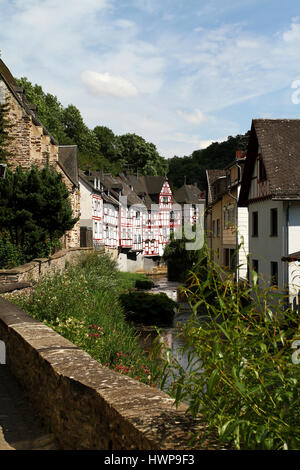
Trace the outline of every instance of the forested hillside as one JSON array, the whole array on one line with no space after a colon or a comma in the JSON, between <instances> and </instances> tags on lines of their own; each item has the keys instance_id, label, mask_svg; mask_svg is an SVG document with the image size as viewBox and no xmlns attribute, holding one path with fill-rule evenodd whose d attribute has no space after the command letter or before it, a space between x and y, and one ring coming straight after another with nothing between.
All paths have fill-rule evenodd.
<instances>
[{"instance_id":1,"label":"forested hillside","mask_svg":"<svg viewBox=\"0 0 300 470\"><path fill-rule=\"evenodd\" d=\"M93 129L89 129L76 106L71 104L66 107L62 106L57 97L43 91L42 87L37 84L33 85L26 77L17 80L20 86L23 86L28 101L37 106L38 117L60 145L69 144L77 144L79 151L79 165L82 170L89 169L95 170L100 169L116 174L122 171L126 171L148 175L163 175L167 174L174 189L178 188L184 183L185 179L187 184L198 183L199 188L205 188L205 169L222 169L233 160L237 149L246 149L249 132L245 135L230 136L226 141L220 143L216 142L205 149L195 151L189 156L179 157L175 156L168 160L159 154L154 144L148 142L142 137L135 134L126 134L119 136L115 135L113 131L107 127L99 124Z\"/></svg>"}]
</instances>

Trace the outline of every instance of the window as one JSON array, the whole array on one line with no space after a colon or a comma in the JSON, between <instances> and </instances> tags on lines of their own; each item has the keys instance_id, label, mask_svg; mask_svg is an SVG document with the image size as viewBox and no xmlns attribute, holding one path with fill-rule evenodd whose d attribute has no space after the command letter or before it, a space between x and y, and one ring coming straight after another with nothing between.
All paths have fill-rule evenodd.
<instances>
[{"instance_id":1,"label":"window","mask_svg":"<svg viewBox=\"0 0 300 470\"><path fill-rule=\"evenodd\" d=\"M278 286L278 263L276 262L271 262L271 285L274 286Z\"/></svg>"},{"instance_id":2,"label":"window","mask_svg":"<svg viewBox=\"0 0 300 470\"><path fill-rule=\"evenodd\" d=\"M220 237L220 219L217 219L217 237Z\"/></svg>"},{"instance_id":3,"label":"window","mask_svg":"<svg viewBox=\"0 0 300 470\"><path fill-rule=\"evenodd\" d=\"M215 230L215 219L212 223L212 235L214 238L216 233Z\"/></svg>"},{"instance_id":4,"label":"window","mask_svg":"<svg viewBox=\"0 0 300 470\"><path fill-rule=\"evenodd\" d=\"M277 237L278 235L278 212L277 208L272 208L270 211L270 235L273 237Z\"/></svg>"},{"instance_id":5,"label":"window","mask_svg":"<svg viewBox=\"0 0 300 470\"><path fill-rule=\"evenodd\" d=\"M252 237L258 237L258 212L253 212L252 215Z\"/></svg>"}]
</instances>

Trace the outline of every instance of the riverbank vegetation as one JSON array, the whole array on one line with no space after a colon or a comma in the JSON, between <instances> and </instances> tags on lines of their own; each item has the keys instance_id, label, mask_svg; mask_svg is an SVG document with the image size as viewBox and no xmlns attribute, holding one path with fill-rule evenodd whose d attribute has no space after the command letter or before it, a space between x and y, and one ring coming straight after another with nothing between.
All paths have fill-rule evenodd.
<instances>
[{"instance_id":1,"label":"riverbank vegetation","mask_svg":"<svg viewBox=\"0 0 300 470\"><path fill-rule=\"evenodd\" d=\"M162 325L171 326L175 314L175 310L177 306L177 303L171 299L164 293L154 294L146 292L130 291L131 292L126 292L120 295L120 301L124 309L125 315L127 320L132 321L136 323L150 326L154 326L158 324Z\"/></svg>"},{"instance_id":2,"label":"riverbank vegetation","mask_svg":"<svg viewBox=\"0 0 300 470\"><path fill-rule=\"evenodd\" d=\"M124 310L118 298L121 294L134 286L136 281L145 279L144 275L125 273L118 273L116 263L106 255L98 255L94 253L81 258L79 265L67 268L63 273L56 273L50 277L45 278L37 284L33 292L27 296L21 295L9 299L16 303L32 317L44 323L81 348L102 364L116 371L151 385L157 385L159 371L157 361L152 361L147 358L139 343L135 330L125 319Z\"/></svg>"},{"instance_id":3,"label":"riverbank vegetation","mask_svg":"<svg viewBox=\"0 0 300 470\"><path fill-rule=\"evenodd\" d=\"M190 321L182 328L186 338L185 351L188 351L188 366L185 371L165 344L164 347L169 352L162 355L165 364L164 377L171 385L169 391L177 403L183 401L188 403L189 412L194 416L201 415L208 424L207 433L195 436L195 440L201 445L201 441L217 435L220 445L235 449L300 449L300 375L299 352L295 351L296 345L295 341L300 339L299 313L290 309L283 294L273 287L264 287L262 281L258 283L256 272L252 273L254 286L241 286L237 288L228 272L221 270L208 256L206 263L202 265L201 279L197 270L190 275L185 292L193 311ZM206 311L207 319L197 313L200 307Z\"/></svg>"}]
</instances>

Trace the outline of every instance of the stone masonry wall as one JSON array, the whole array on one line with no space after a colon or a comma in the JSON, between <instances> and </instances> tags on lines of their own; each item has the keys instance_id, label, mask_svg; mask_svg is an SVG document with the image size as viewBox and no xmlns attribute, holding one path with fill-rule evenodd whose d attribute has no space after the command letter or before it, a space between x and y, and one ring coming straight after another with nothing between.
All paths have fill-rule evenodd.
<instances>
[{"instance_id":1,"label":"stone masonry wall","mask_svg":"<svg viewBox=\"0 0 300 470\"><path fill-rule=\"evenodd\" d=\"M91 251L91 248L71 248L67 250L62 250L47 258L43 258L35 259L31 262L21 266L16 267L16 268L0 270L0 285L24 282L37 282L42 277L48 274L52 271L60 270L61 271L66 267L66 263L75 264L78 262L78 257L87 252Z\"/></svg>"},{"instance_id":2,"label":"stone masonry wall","mask_svg":"<svg viewBox=\"0 0 300 470\"><path fill-rule=\"evenodd\" d=\"M0 340L4 341L6 346L6 362L11 371L21 384L29 400L56 438L59 448L63 450L151 450L163 449L182 450L190 449L189 441L192 431L201 430L200 422L191 419L186 413L186 405L181 405L176 409L171 398L160 390L146 385L102 366L83 351L45 325L34 320L23 311L4 299L0 299Z\"/></svg>"},{"instance_id":3,"label":"stone masonry wall","mask_svg":"<svg viewBox=\"0 0 300 470\"><path fill-rule=\"evenodd\" d=\"M78 188L74 189L73 184L70 180L58 165L58 157L59 147L44 130L42 126L34 124L32 115L28 114L9 89L0 79L1 103L7 102L9 106L8 118L13 127L8 131L12 139L9 145L9 150L12 154L8 162L10 169L14 171L17 166L21 165L23 169L28 169L35 164L38 168L42 168L47 162L47 158L50 165L54 166L55 170L62 174L63 180L68 189L70 201L74 217L80 217L80 194ZM63 241L64 248L80 247L80 225L78 221L73 228L65 234Z\"/></svg>"}]
</instances>

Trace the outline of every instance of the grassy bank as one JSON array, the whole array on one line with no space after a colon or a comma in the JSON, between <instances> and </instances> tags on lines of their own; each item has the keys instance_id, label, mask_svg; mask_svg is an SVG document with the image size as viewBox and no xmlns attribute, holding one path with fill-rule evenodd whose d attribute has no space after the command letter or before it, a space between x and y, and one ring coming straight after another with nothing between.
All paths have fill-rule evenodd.
<instances>
[{"instance_id":1,"label":"grassy bank","mask_svg":"<svg viewBox=\"0 0 300 470\"><path fill-rule=\"evenodd\" d=\"M100 256L95 254L82 257L78 266L67 268L63 274L57 273L42 280L36 287L33 293L24 298L24 294L10 299L37 320L45 323L66 338L87 352L100 363L114 370L151 385L157 385L158 368L157 363L148 359L139 345L135 330L126 322L119 298L122 293L135 286L136 280L142 280L147 277L141 274L121 273L117 271L115 262L105 255Z\"/></svg>"}]
</instances>

